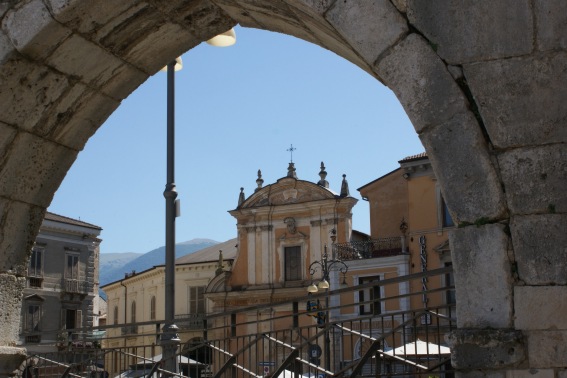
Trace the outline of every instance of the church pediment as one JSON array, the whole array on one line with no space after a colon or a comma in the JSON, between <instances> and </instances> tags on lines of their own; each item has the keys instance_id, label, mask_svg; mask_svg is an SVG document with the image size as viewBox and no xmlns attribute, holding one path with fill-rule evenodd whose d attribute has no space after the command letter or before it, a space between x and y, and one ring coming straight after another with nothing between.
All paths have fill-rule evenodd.
<instances>
[{"instance_id":1,"label":"church pediment","mask_svg":"<svg viewBox=\"0 0 567 378\"><path fill-rule=\"evenodd\" d=\"M242 203L241 208L247 208L274 205L281 205L298 203L302 203L335 198L336 194L330 190L310 182L286 177L279 180L274 184L264 187L255 193Z\"/></svg>"}]
</instances>

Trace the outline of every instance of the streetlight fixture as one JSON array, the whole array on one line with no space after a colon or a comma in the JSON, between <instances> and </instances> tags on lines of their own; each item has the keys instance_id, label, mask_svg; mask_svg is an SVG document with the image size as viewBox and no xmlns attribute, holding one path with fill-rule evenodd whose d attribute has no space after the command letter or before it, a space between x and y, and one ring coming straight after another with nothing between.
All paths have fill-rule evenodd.
<instances>
[{"instance_id":1,"label":"streetlight fixture","mask_svg":"<svg viewBox=\"0 0 567 378\"><path fill-rule=\"evenodd\" d=\"M175 81L174 72L182 69L182 59L178 57L161 70L167 72L167 180L165 189L163 194L166 202L165 221L166 230L165 251L165 321L160 340L165 370L177 374L179 370L178 362L176 356L178 346L181 340L178 335L178 327L174 324L175 314L175 218L180 215L180 205L177 194L174 176L174 170L175 156L174 152L175 142L174 107L175 97ZM234 30L230 30L208 40L208 44L219 47L232 46L236 41L236 36Z\"/></svg>"},{"instance_id":2,"label":"streetlight fixture","mask_svg":"<svg viewBox=\"0 0 567 378\"><path fill-rule=\"evenodd\" d=\"M327 290L325 300L325 307L326 315L325 322L328 322L330 314L329 309L329 303L330 273L334 271L341 273L343 278L341 285L346 285L346 274L348 271L348 266L341 259L329 259L327 251L327 245L324 246L324 252L320 261L315 261L309 265L309 271L312 278L320 269L322 277L320 281L316 285L313 281L306 290L310 293L315 293L321 290ZM330 372L330 330L326 326L325 333L325 369Z\"/></svg>"}]
</instances>

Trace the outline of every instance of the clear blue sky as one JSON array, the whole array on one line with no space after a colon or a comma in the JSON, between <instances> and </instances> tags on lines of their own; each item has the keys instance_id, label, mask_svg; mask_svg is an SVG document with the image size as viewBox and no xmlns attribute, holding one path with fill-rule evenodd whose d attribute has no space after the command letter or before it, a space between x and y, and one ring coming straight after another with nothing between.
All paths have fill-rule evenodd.
<instances>
[{"instance_id":1,"label":"clear blue sky","mask_svg":"<svg viewBox=\"0 0 567 378\"><path fill-rule=\"evenodd\" d=\"M203 43L182 56L184 68L176 73L176 182L182 213L176 222L177 243L196 238L208 238L221 242L236 236L235 220L226 211L236 208L240 187L244 187L246 196L252 194L256 186L257 170L261 168L265 186L286 175L290 154L287 150L291 144L298 149L292 154L299 179L317 182L321 160L325 163L331 189L339 193L343 173L347 175L351 195L360 199L353 212L353 228L369 233L369 208L356 189L398 167L398 160L424 150L406 114L392 92L361 69L333 53L313 44L282 34L237 27L237 44L228 48L216 48ZM130 95L89 141L58 190L49 211L95 224L103 228L101 252L146 252L165 244L165 201L163 195L166 179L166 73L158 72Z\"/></svg>"}]
</instances>

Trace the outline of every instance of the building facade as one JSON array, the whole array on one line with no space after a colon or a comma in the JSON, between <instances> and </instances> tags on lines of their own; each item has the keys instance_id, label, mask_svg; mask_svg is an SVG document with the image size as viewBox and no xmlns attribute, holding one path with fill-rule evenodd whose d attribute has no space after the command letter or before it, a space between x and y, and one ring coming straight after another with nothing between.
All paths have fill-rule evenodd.
<instances>
[{"instance_id":1,"label":"building facade","mask_svg":"<svg viewBox=\"0 0 567 378\"><path fill-rule=\"evenodd\" d=\"M87 335L85 328L91 329L97 326L101 312L99 296L98 267L101 239L98 238L102 229L97 226L78 220L47 212L44 219L30 256L21 314L20 343L30 352L54 352L68 347L70 343L80 343L87 339L93 341L93 334Z\"/></svg>"}]
</instances>

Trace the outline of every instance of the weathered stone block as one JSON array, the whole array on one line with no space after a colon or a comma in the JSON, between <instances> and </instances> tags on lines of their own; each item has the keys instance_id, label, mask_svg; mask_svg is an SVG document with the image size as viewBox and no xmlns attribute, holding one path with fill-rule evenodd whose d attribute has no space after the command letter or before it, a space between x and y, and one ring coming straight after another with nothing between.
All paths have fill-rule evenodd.
<instances>
[{"instance_id":1,"label":"weathered stone block","mask_svg":"<svg viewBox=\"0 0 567 378\"><path fill-rule=\"evenodd\" d=\"M503 0L497 1L459 0L437 0L433 1L407 0L407 14L411 24L423 33L442 58L451 64L455 64L529 54L533 48L533 25L530 1L526 0Z\"/></svg>"},{"instance_id":2,"label":"weathered stone block","mask_svg":"<svg viewBox=\"0 0 567 378\"><path fill-rule=\"evenodd\" d=\"M503 371L495 371L477 370L474 370L470 371L456 371L455 373L455 377L458 378L505 378L505 372Z\"/></svg>"},{"instance_id":3,"label":"weathered stone block","mask_svg":"<svg viewBox=\"0 0 567 378\"><path fill-rule=\"evenodd\" d=\"M560 370L557 375L557 378L567 378L567 370Z\"/></svg>"},{"instance_id":4,"label":"weathered stone block","mask_svg":"<svg viewBox=\"0 0 567 378\"><path fill-rule=\"evenodd\" d=\"M527 369L525 370L508 370L506 373L506 378L555 378L554 369Z\"/></svg>"},{"instance_id":5,"label":"weathered stone block","mask_svg":"<svg viewBox=\"0 0 567 378\"><path fill-rule=\"evenodd\" d=\"M80 99L80 101L69 115L65 122L58 123L50 136L50 138L58 143L69 147L75 150L82 150L87 141L113 112L119 106L119 102L100 93L91 90L84 94Z\"/></svg>"},{"instance_id":6,"label":"weathered stone block","mask_svg":"<svg viewBox=\"0 0 567 378\"><path fill-rule=\"evenodd\" d=\"M77 155L77 151L75 151L28 133L19 133L11 144L9 157L0 170L0 196L5 197L46 208L50 204L54 194Z\"/></svg>"},{"instance_id":7,"label":"weathered stone block","mask_svg":"<svg viewBox=\"0 0 567 378\"><path fill-rule=\"evenodd\" d=\"M365 60L369 64L373 64L380 55L401 39L408 33L407 21L392 4L389 0L376 0L369 2L355 1L351 2L343 1L337 1L325 15L330 24L334 27Z\"/></svg>"},{"instance_id":8,"label":"weathered stone block","mask_svg":"<svg viewBox=\"0 0 567 378\"><path fill-rule=\"evenodd\" d=\"M567 285L567 214L543 214L539 215L513 216L510 227L517 267L517 272L520 279L529 285L546 285L550 284Z\"/></svg>"},{"instance_id":9,"label":"weathered stone block","mask_svg":"<svg viewBox=\"0 0 567 378\"><path fill-rule=\"evenodd\" d=\"M97 87L106 82L113 76L118 67L124 64L123 62L100 47L88 41L77 35L73 35L60 45L47 59L48 64L63 73L77 77L84 82L93 86Z\"/></svg>"},{"instance_id":10,"label":"weathered stone block","mask_svg":"<svg viewBox=\"0 0 567 378\"><path fill-rule=\"evenodd\" d=\"M115 71L113 77L99 89L105 94L117 100L122 100L129 96L132 92L148 79L149 76L141 71L127 64L123 64Z\"/></svg>"},{"instance_id":11,"label":"weathered stone block","mask_svg":"<svg viewBox=\"0 0 567 378\"><path fill-rule=\"evenodd\" d=\"M567 49L567 35L566 31L567 21L567 2L560 0L536 0L534 3L534 9L536 26L537 48L540 50L563 49Z\"/></svg>"},{"instance_id":12,"label":"weathered stone block","mask_svg":"<svg viewBox=\"0 0 567 378\"><path fill-rule=\"evenodd\" d=\"M134 0L111 1L103 0L91 0L87 1L79 0L46 0L45 2L51 13L56 20L70 28L79 32L80 34L87 35L95 31L112 20L116 15L121 13L134 5L138 1Z\"/></svg>"},{"instance_id":13,"label":"weathered stone block","mask_svg":"<svg viewBox=\"0 0 567 378\"><path fill-rule=\"evenodd\" d=\"M563 99L567 97L567 52L550 52L543 55L501 60L465 65L464 71L467 82L472 93L492 143L498 148L505 148L563 142L567 142L567 111Z\"/></svg>"},{"instance_id":14,"label":"weathered stone block","mask_svg":"<svg viewBox=\"0 0 567 378\"><path fill-rule=\"evenodd\" d=\"M2 22L2 28L7 34L18 51L25 55L33 58L42 59L49 55L59 44L71 34L71 31L54 20L41 0L33 0L28 2L24 2L22 6L16 9L10 10L5 16Z\"/></svg>"},{"instance_id":15,"label":"weathered stone block","mask_svg":"<svg viewBox=\"0 0 567 378\"><path fill-rule=\"evenodd\" d=\"M220 0L215 3L224 10L224 12L237 22L243 27L262 29L264 27L258 24L249 14L248 11L229 0Z\"/></svg>"},{"instance_id":16,"label":"weathered stone block","mask_svg":"<svg viewBox=\"0 0 567 378\"><path fill-rule=\"evenodd\" d=\"M567 213L567 197L565 193L565 184L567 180L567 149L563 143L530 148L519 148L501 153L498 158L502 179L506 192L509 207L512 213L519 214L544 213ZM562 127L567 130L567 126Z\"/></svg>"},{"instance_id":17,"label":"weathered stone block","mask_svg":"<svg viewBox=\"0 0 567 378\"><path fill-rule=\"evenodd\" d=\"M286 2L290 5L298 8L304 11L309 13L313 12L318 15L323 16L324 14L330 7L334 2L333 0L287 0Z\"/></svg>"},{"instance_id":18,"label":"weathered stone block","mask_svg":"<svg viewBox=\"0 0 567 378\"><path fill-rule=\"evenodd\" d=\"M563 315L567 314L567 286L515 286L514 291L515 328L521 330L567 329L567 317ZM567 254L564 258L567 259Z\"/></svg>"},{"instance_id":19,"label":"weathered stone block","mask_svg":"<svg viewBox=\"0 0 567 378\"><path fill-rule=\"evenodd\" d=\"M20 319L20 312L22 296L22 293L25 286L26 278L24 277L16 277L15 275L11 274L0 273L0 287L2 287L0 294L0 340L3 340L6 344L4 345L14 345L18 338Z\"/></svg>"},{"instance_id":20,"label":"weathered stone block","mask_svg":"<svg viewBox=\"0 0 567 378\"><path fill-rule=\"evenodd\" d=\"M247 10L248 14L264 29L286 34L283 32L287 30L287 34L292 35L298 38L309 42L316 43L318 42L307 28L292 15L291 19L289 16L283 18L275 17L265 13L252 10Z\"/></svg>"},{"instance_id":21,"label":"weathered stone block","mask_svg":"<svg viewBox=\"0 0 567 378\"><path fill-rule=\"evenodd\" d=\"M536 369L561 368L567 366L567 331L563 330L551 330L547 331L536 331L526 332L528 342L529 366ZM561 315L565 314L557 314Z\"/></svg>"},{"instance_id":22,"label":"weathered stone block","mask_svg":"<svg viewBox=\"0 0 567 378\"><path fill-rule=\"evenodd\" d=\"M468 103L462 92L448 71L445 65L423 38L415 34L411 34L404 40L394 47L386 57L380 61L376 67L376 72L395 93L408 115L418 133L428 126L441 124L451 119L455 114L467 112Z\"/></svg>"},{"instance_id":23,"label":"weathered stone block","mask_svg":"<svg viewBox=\"0 0 567 378\"><path fill-rule=\"evenodd\" d=\"M5 377L19 376L14 373L25 359L27 356L26 349L22 348L13 347L5 346L0 346L0 376Z\"/></svg>"},{"instance_id":24,"label":"weathered stone block","mask_svg":"<svg viewBox=\"0 0 567 378\"><path fill-rule=\"evenodd\" d=\"M55 72L46 67L39 66L22 59L12 57L9 61L4 63L0 72L0 120L9 124L16 125L25 130L32 131L49 106L57 102L60 97L68 88L68 82L66 77Z\"/></svg>"},{"instance_id":25,"label":"weathered stone block","mask_svg":"<svg viewBox=\"0 0 567 378\"><path fill-rule=\"evenodd\" d=\"M6 153L9 146L12 142L15 137L17 132L14 128L10 126L0 122L0 134L3 138L0 138L0 158L0 162L1 162Z\"/></svg>"},{"instance_id":26,"label":"weathered stone block","mask_svg":"<svg viewBox=\"0 0 567 378\"><path fill-rule=\"evenodd\" d=\"M470 226L452 231L449 236L451 245L455 278L455 282L457 301L457 324L459 328L479 328L483 327L508 328L512 326L512 285L511 266L508 256L509 239L505 232L503 224L490 224L478 227Z\"/></svg>"},{"instance_id":27,"label":"weathered stone block","mask_svg":"<svg viewBox=\"0 0 567 378\"><path fill-rule=\"evenodd\" d=\"M526 351L523 335L520 331L510 330L495 330L461 329L452 332L445 337L450 346L451 350L451 364L457 369L481 369L491 370L515 367L525 361L526 357Z\"/></svg>"},{"instance_id":28,"label":"weathered stone block","mask_svg":"<svg viewBox=\"0 0 567 378\"><path fill-rule=\"evenodd\" d=\"M498 176L490 158L483 135L473 114L469 112L456 116L452 119L436 127L429 128L420 134L420 138L427 151L434 170L441 185L444 197L455 222L459 223L466 222L474 223L481 219L500 219L506 215L504 196Z\"/></svg>"},{"instance_id":29,"label":"weathered stone block","mask_svg":"<svg viewBox=\"0 0 567 378\"><path fill-rule=\"evenodd\" d=\"M196 0L188 2L185 0L153 0L154 5L162 11L172 17L173 20L186 27L188 31L200 41L205 41L217 35L230 29L235 26L237 22L230 17L224 10L215 4L207 0Z\"/></svg>"}]
</instances>

